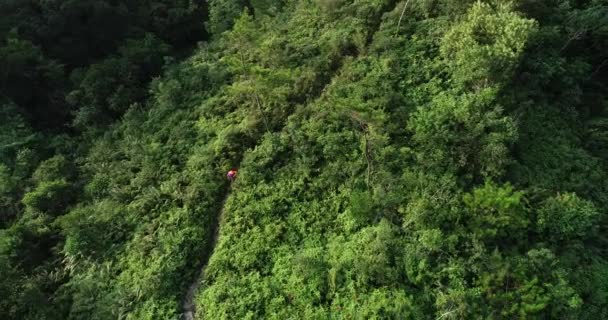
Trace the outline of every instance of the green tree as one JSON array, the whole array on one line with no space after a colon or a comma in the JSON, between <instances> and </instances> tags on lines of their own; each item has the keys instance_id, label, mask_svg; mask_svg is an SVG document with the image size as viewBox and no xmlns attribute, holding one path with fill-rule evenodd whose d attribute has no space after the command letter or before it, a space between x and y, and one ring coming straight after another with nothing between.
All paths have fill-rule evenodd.
<instances>
[{"instance_id":1,"label":"green tree","mask_svg":"<svg viewBox=\"0 0 608 320\"><path fill-rule=\"evenodd\" d=\"M7 97L16 103L38 128L57 126L65 122L70 110L60 103L64 82L64 74L63 67L55 61L45 58L40 48L29 41L19 38L16 33L10 33L6 39L0 39L0 78L0 95Z\"/></svg>"},{"instance_id":2,"label":"green tree","mask_svg":"<svg viewBox=\"0 0 608 320\"><path fill-rule=\"evenodd\" d=\"M152 34L147 34L143 39L129 39L119 48L117 56L108 58L98 63L92 65L85 70L77 70L72 75L72 81L79 84L68 96L68 101L74 108L78 109L73 123L78 127L83 128L97 124L108 123L122 115L132 104L142 101L147 95L148 91L145 84L153 77L159 74L164 64L164 57L169 54L170 47Z\"/></svg>"},{"instance_id":3,"label":"green tree","mask_svg":"<svg viewBox=\"0 0 608 320\"><path fill-rule=\"evenodd\" d=\"M594 237L598 231L598 222L600 218L600 214L592 202L579 198L575 193L565 193L546 199L539 209L537 215L539 231L544 233L546 237L555 241L582 239Z\"/></svg>"},{"instance_id":4,"label":"green tree","mask_svg":"<svg viewBox=\"0 0 608 320\"><path fill-rule=\"evenodd\" d=\"M34 188L25 194L22 201L27 210L55 215L63 214L68 205L72 203L76 198L74 186L68 180L74 173L70 172L69 164L63 156L56 156L42 162L33 174L32 179L34 183Z\"/></svg>"},{"instance_id":5,"label":"green tree","mask_svg":"<svg viewBox=\"0 0 608 320\"><path fill-rule=\"evenodd\" d=\"M246 6L246 2L241 0L213 0L209 2L209 20L206 24L207 30L213 35L218 35L225 31L229 30L232 26L234 22L243 12L243 10Z\"/></svg>"},{"instance_id":6,"label":"green tree","mask_svg":"<svg viewBox=\"0 0 608 320\"><path fill-rule=\"evenodd\" d=\"M463 221L468 227L472 237L479 237L485 240L489 240L491 245L507 245L506 240L526 242L526 229L530 223L528 213L523 204L523 193L515 191L511 185L498 186L488 181L483 187L477 188L470 193L464 195L463 200L467 213L463 219Z\"/></svg>"}]
</instances>

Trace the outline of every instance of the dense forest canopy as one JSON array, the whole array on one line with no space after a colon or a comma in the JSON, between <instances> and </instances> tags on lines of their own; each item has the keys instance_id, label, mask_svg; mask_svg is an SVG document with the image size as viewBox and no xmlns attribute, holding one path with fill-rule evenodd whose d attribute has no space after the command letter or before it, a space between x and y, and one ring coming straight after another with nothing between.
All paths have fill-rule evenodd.
<instances>
[{"instance_id":1,"label":"dense forest canopy","mask_svg":"<svg viewBox=\"0 0 608 320\"><path fill-rule=\"evenodd\" d=\"M608 1L604 0L356 0L250 0L3 0L0 6L0 319L189 319L388 319L608 319ZM224 173L238 167L237 179L230 184ZM183 307L191 297L194 312Z\"/></svg>"}]
</instances>

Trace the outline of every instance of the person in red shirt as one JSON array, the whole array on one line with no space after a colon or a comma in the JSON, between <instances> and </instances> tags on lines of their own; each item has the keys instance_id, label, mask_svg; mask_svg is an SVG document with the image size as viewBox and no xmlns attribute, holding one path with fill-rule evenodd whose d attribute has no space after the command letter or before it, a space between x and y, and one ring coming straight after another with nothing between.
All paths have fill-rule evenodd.
<instances>
[{"instance_id":1,"label":"person in red shirt","mask_svg":"<svg viewBox=\"0 0 608 320\"><path fill-rule=\"evenodd\" d=\"M237 170L235 169L231 169L229 172L228 170L227 177L230 182L233 182L235 179L237 174Z\"/></svg>"}]
</instances>

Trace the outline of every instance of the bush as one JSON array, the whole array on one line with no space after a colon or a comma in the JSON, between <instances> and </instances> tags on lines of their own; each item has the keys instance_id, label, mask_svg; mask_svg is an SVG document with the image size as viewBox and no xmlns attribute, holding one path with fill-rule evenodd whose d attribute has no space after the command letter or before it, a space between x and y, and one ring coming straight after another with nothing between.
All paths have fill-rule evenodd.
<instances>
[{"instance_id":1,"label":"bush","mask_svg":"<svg viewBox=\"0 0 608 320\"><path fill-rule=\"evenodd\" d=\"M51 214L56 215L63 214L68 205L75 197L71 184L64 179L63 180L45 181L41 183L32 191L25 194L22 201L24 205L26 205L27 209Z\"/></svg>"},{"instance_id":2,"label":"bush","mask_svg":"<svg viewBox=\"0 0 608 320\"><path fill-rule=\"evenodd\" d=\"M597 234L598 228L597 223L601 215L592 202L579 198L575 193L564 193L546 200L539 209L537 215L537 220L539 231L543 232L548 238L557 241L590 238Z\"/></svg>"}]
</instances>

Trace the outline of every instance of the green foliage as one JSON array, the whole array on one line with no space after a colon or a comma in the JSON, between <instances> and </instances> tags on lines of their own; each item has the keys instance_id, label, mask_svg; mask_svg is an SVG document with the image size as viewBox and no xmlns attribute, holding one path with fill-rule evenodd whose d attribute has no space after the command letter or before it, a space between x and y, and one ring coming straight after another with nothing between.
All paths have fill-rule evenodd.
<instances>
[{"instance_id":1,"label":"green foliage","mask_svg":"<svg viewBox=\"0 0 608 320\"><path fill-rule=\"evenodd\" d=\"M70 188L70 185L67 181L63 180L48 181L40 182L34 190L24 195L23 202L28 210L34 210L52 214L59 214L66 206L70 202L72 195Z\"/></svg>"},{"instance_id":2,"label":"green foliage","mask_svg":"<svg viewBox=\"0 0 608 320\"><path fill-rule=\"evenodd\" d=\"M63 156L56 156L41 163L32 175L32 180L35 184L34 188L23 196L22 202L26 206L26 210L37 212L41 212L54 215L60 215L76 197L74 187L68 180L73 174L70 169L66 160Z\"/></svg>"},{"instance_id":3,"label":"green foliage","mask_svg":"<svg viewBox=\"0 0 608 320\"><path fill-rule=\"evenodd\" d=\"M132 237L134 216L162 202L152 193L129 207L124 204L126 197L104 182L110 181L119 187L125 180L112 180L112 175L104 176L96 173L106 164L102 163L88 170L96 160L89 149L102 139L101 127L110 132L109 125L124 115L128 109L143 106L150 92L148 82L164 70L172 60L169 56L182 55L205 36L203 25L204 4L193 1L51 1L10 1L0 3L0 98L0 241L3 245L0 254L0 274L12 278L1 289L2 301L0 317L8 319L59 319L87 317L106 319L129 313L123 308L119 313L115 307L131 297L117 293L99 294L97 288L119 292L132 284L127 280L125 285L109 284L108 274L101 273L109 264L117 263L111 259L126 247L126 242ZM181 183L177 178L161 187L166 193ZM88 199L97 199L108 194L116 195L120 198L89 203ZM171 299L166 299L162 312L175 307ZM100 275L102 285L88 275L89 271ZM191 77L184 85L199 83L199 77ZM159 309L153 302L141 310ZM178 275L184 270L185 260L180 260ZM153 166L146 171L151 177L158 167ZM191 240L198 244L204 236L195 237ZM177 288L182 284L171 282L168 287ZM173 151L175 157L169 160L171 166L179 154ZM142 180L140 184L145 185L152 179ZM87 186L84 193L79 191L83 185ZM191 232L181 236L187 239ZM159 160L150 158L147 163ZM197 199L195 191L190 196ZM105 265L98 269L97 263ZM167 296L178 296L172 292Z\"/></svg>"},{"instance_id":4,"label":"green foliage","mask_svg":"<svg viewBox=\"0 0 608 320\"><path fill-rule=\"evenodd\" d=\"M608 205L606 117L606 4L602 1L400 1L251 1L215 0L205 4L195 1L51 1L30 3L11 1L0 3L1 58L13 63L0 66L0 274L0 317L8 319L174 319L182 317L187 288L198 285L194 300L198 319L516 319L595 319L608 317L608 281L605 231ZM190 52L195 42L204 38L204 24L214 38ZM230 184L225 180L226 170L238 168L238 178Z\"/></svg>"},{"instance_id":5,"label":"green foliage","mask_svg":"<svg viewBox=\"0 0 608 320\"><path fill-rule=\"evenodd\" d=\"M60 303L53 305L53 288L57 287L61 281L62 275L59 264L52 258L54 254L54 246L57 242L56 231L53 227L49 216L37 214L26 214L8 228L0 231L0 267L2 274L7 276L6 286L3 285L0 289L4 298L1 305L0 314L9 319L61 319L60 310L64 305ZM55 272L48 272L51 270L58 270Z\"/></svg>"},{"instance_id":6,"label":"green foliage","mask_svg":"<svg viewBox=\"0 0 608 320\"><path fill-rule=\"evenodd\" d=\"M127 209L116 203L105 201L86 207L77 208L72 210L69 215L61 217L58 221L62 230L65 234L66 242L63 249L66 256L70 259L84 257L94 258L115 254L117 249L122 247L131 228L132 222L128 220L128 216Z\"/></svg>"},{"instance_id":7,"label":"green foliage","mask_svg":"<svg viewBox=\"0 0 608 320\"><path fill-rule=\"evenodd\" d=\"M0 127L0 217L0 225L3 225L17 216L21 209L19 204L22 190L25 186L25 181L33 169L35 159L24 159L25 147L30 146L36 141L36 136L26 124L23 118L19 115L15 106L11 104L7 104L0 107L0 117L7 120Z\"/></svg>"},{"instance_id":8,"label":"green foliage","mask_svg":"<svg viewBox=\"0 0 608 320\"><path fill-rule=\"evenodd\" d=\"M510 78L525 47L527 40L535 29L536 25L534 21L524 18L509 9L508 5L500 4L496 9L489 5L478 1L472 7L463 20L446 33L441 46L441 56L449 61L448 65L454 81L466 88L475 88L476 90L501 83Z\"/></svg>"},{"instance_id":9,"label":"green foliage","mask_svg":"<svg viewBox=\"0 0 608 320\"><path fill-rule=\"evenodd\" d=\"M159 73L163 66L165 56L169 54L169 46L151 34L147 34L145 38L135 40L129 39L118 50L119 56L109 58L88 67L87 71L74 71L72 80L80 85L68 95L68 101L78 109L74 122L75 125L84 129L88 126L103 123L104 118L108 121L125 112L132 104L142 100L146 97L147 91L144 84L150 78Z\"/></svg>"},{"instance_id":10,"label":"green foliage","mask_svg":"<svg viewBox=\"0 0 608 320\"><path fill-rule=\"evenodd\" d=\"M64 130L63 126L71 120L72 115L76 113L76 125L86 129L92 126L92 119L105 120L94 125L99 126L117 118L134 102L143 102L147 95L147 83L162 70L165 56L178 54L206 37L202 17L206 8L201 2L188 0L172 1L167 0L118 2L109 0L61 1L10 1L0 4L4 16L0 20L0 59L4 62L0 68L0 94L10 98L22 108L32 124L38 129Z\"/></svg>"},{"instance_id":11,"label":"green foliage","mask_svg":"<svg viewBox=\"0 0 608 320\"><path fill-rule=\"evenodd\" d=\"M209 2L209 20L206 24L206 27L212 35L218 35L225 31L229 30L232 26L234 21L242 14L246 4L243 0L213 0Z\"/></svg>"},{"instance_id":12,"label":"green foliage","mask_svg":"<svg viewBox=\"0 0 608 320\"><path fill-rule=\"evenodd\" d=\"M130 19L137 21L136 25L141 28L155 34L165 42L170 44L175 47L187 47L191 45L195 42L203 39L206 35L204 28L204 19L206 8L206 4L198 1L186 0L166 0L144 1L139 0L127 2L130 12L135 16Z\"/></svg>"},{"instance_id":13,"label":"green foliage","mask_svg":"<svg viewBox=\"0 0 608 320\"><path fill-rule=\"evenodd\" d=\"M480 175L487 177L500 177L509 163L508 147L517 137L517 128L513 119L504 114L504 107L497 101L502 83L509 80L521 56L527 40L534 29L534 22L523 18L509 10L507 6L501 5L496 9L482 3L477 3L469 10L463 21L459 21L443 38L439 48L443 72L447 72L449 79L431 82L432 90L446 90L431 97L428 108L419 108L408 125L419 148L419 161L428 166L443 166L455 170L463 170L474 178Z\"/></svg>"},{"instance_id":14,"label":"green foliage","mask_svg":"<svg viewBox=\"0 0 608 320\"><path fill-rule=\"evenodd\" d=\"M469 94L457 97L446 94L441 94L431 102L433 106L416 112L409 123L410 130L414 132L413 140L419 145L420 154L417 159L426 166L446 166L452 170L465 170L475 175L481 175L489 177L497 177L503 174L509 162L508 155L508 145L512 143L518 135L513 119L503 115L501 107L494 104L496 90L486 89L476 94Z\"/></svg>"},{"instance_id":15,"label":"green foliage","mask_svg":"<svg viewBox=\"0 0 608 320\"><path fill-rule=\"evenodd\" d=\"M32 180L37 183L41 183L46 181L50 181L73 176L74 172L71 172L69 164L67 160L63 155L57 155L40 163L37 169L33 172L32 176Z\"/></svg>"},{"instance_id":16,"label":"green foliage","mask_svg":"<svg viewBox=\"0 0 608 320\"><path fill-rule=\"evenodd\" d=\"M600 215L599 211L595 207L593 203L580 198L575 193L566 193L546 199L538 211L538 224L539 230L545 233L548 239L557 240L566 240L592 238L597 234L597 225Z\"/></svg>"},{"instance_id":17,"label":"green foliage","mask_svg":"<svg viewBox=\"0 0 608 320\"><path fill-rule=\"evenodd\" d=\"M587 136L584 140L586 145L586 149L587 149L593 154L605 160L608 160L608 119L603 117L601 118L593 119L588 125L588 131Z\"/></svg>"},{"instance_id":18,"label":"green foliage","mask_svg":"<svg viewBox=\"0 0 608 320\"><path fill-rule=\"evenodd\" d=\"M0 38L0 60L2 64L0 68L0 96L7 97L13 101L27 113L34 121L43 123L47 126L56 126L67 120L68 110L64 109L57 101L57 96L61 94L64 75L62 66L56 61L47 59L40 48L28 40L21 39L16 33L10 33L6 39Z\"/></svg>"},{"instance_id":19,"label":"green foliage","mask_svg":"<svg viewBox=\"0 0 608 320\"><path fill-rule=\"evenodd\" d=\"M465 218L466 224L470 226L472 232L482 238L504 241L511 239L515 241L524 240L526 236L525 231L529 223L527 211L525 209L522 202L523 193L514 191L510 185L500 187L490 183L486 183L483 187L475 189L472 193L466 194L463 197L464 204L469 213Z\"/></svg>"}]
</instances>

